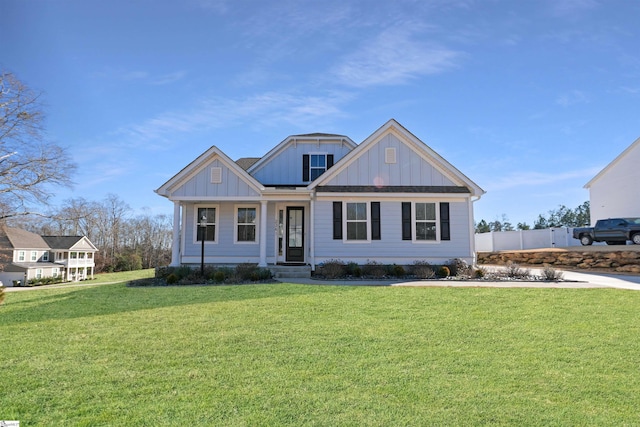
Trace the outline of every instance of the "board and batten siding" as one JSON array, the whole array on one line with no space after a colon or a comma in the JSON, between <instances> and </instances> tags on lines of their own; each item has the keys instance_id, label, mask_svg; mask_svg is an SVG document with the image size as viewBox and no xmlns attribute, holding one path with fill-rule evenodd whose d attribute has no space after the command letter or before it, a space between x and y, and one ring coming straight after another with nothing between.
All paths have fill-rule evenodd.
<instances>
[{"instance_id":1,"label":"board and batten siding","mask_svg":"<svg viewBox=\"0 0 640 427\"><path fill-rule=\"evenodd\" d=\"M233 171L226 167L224 163L216 159L200 170L178 188L172 192L172 197L225 197L229 196L236 197L256 197L260 195ZM221 183L211 183L211 169L215 167L221 168Z\"/></svg>"},{"instance_id":2,"label":"board and batten siding","mask_svg":"<svg viewBox=\"0 0 640 427\"><path fill-rule=\"evenodd\" d=\"M396 185L409 186L413 185L430 186L450 186L459 185L454 183L431 164L423 159L422 157L392 134L388 134L358 157L354 162L332 179L322 185ZM394 148L396 152L396 163L385 163L385 148Z\"/></svg>"},{"instance_id":3,"label":"board and batten siding","mask_svg":"<svg viewBox=\"0 0 640 427\"><path fill-rule=\"evenodd\" d=\"M322 142L318 143L298 142L294 144L292 143L252 174L255 179L266 185L307 185L309 182L303 182L302 160L304 154L333 154L334 158L334 164L351 150L349 146L338 142L334 143Z\"/></svg>"},{"instance_id":4,"label":"board and batten siding","mask_svg":"<svg viewBox=\"0 0 640 427\"><path fill-rule=\"evenodd\" d=\"M314 217L315 243L315 260L316 265L328 260L336 259L346 262L355 262L359 264L364 264L368 261L406 265L412 264L416 260L425 260L434 264L441 264L456 258L461 258L471 263L474 258L470 248L469 205L469 199L456 200L422 199L413 201L437 202L445 201L450 203L450 220L451 240L447 241L414 243L410 241L402 240L402 228L401 207L402 201L398 200L388 201L380 200L381 222L381 240L374 240L367 242L346 242L342 240L334 240L331 230L333 229L333 201L350 202L360 202L379 201L374 198L346 199L337 199L331 200L320 200L315 203L316 213Z\"/></svg>"}]
</instances>

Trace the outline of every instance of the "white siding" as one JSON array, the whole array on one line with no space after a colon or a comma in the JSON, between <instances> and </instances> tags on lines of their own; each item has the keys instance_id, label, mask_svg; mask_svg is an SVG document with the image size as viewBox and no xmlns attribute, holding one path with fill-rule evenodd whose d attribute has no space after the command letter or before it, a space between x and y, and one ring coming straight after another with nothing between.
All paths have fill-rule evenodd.
<instances>
[{"instance_id":1,"label":"white siding","mask_svg":"<svg viewBox=\"0 0 640 427\"><path fill-rule=\"evenodd\" d=\"M177 197L196 197L210 198L232 196L258 196L257 192L235 173L218 159L216 159L200 170L192 177L179 187L172 192L172 196ZM211 167L217 167L221 168L221 183L215 184L211 182Z\"/></svg>"},{"instance_id":2,"label":"white siding","mask_svg":"<svg viewBox=\"0 0 640 427\"><path fill-rule=\"evenodd\" d=\"M387 134L378 142L374 144L345 169L324 185L372 185L433 186L452 186L456 185L429 162L425 161L422 157L392 134ZM397 163L385 163L385 148L396 148Z\"/></svg>"},{"instance_id":3,"label":"white siding","mask_svg":"<svg viewBox=\"0 0 640 427\"><path fill-rule=\"evenodd\" d=\"M365 263L369 260L384 263L411 264L416 260L426 260L434 264L443 263L455 258L462 258L470 262L474 258L470 250L469 209L467 199L455 202L447 200L450 204L450 218L451 240L434 243L417 243L402 240L401 215L401 201L381 201L381 240L366 242L345 242L341 240L333 240L332 230L333 226L333 201L341 201L345 204L346 200L337 199L332 201L324 200L316 202L315 227L315 264L331 259L337 259L347 262ZM349 201L376 201L374 197L370 199L349 199ZM435 198L428 201L440 201Z\"/></svg>"},{"instance_id":4,"label":"white siding","mask_svg":"<svg viewBox=\"0 0 640 427\"><path fill-rule=\"evenodd\" d=\"M290 143L287 147L268 162L253 173L254 178L263 184L268 185L295 185L308 184L308 182L303 182L302 169L303 155L312 153L317 154L325 153L334 155L334 164L351 150L348 145L340 143L332 143L322 142L318 143L298 142L296 143Z\"/></svg>"},{"instance_id":5,"label":"white siding","mask_svg":"<svg viewBox=\"0 0 640 427\"><path fill-rule=\"evenodd\" d=\"M604 219L614 217L640 217L640 170L638 166L640 162L640 144L636 144L625 156L618 159L600 178L593 182L590 188L590 209L592 226L599 219Z\"/></svg>"}]
</instances>

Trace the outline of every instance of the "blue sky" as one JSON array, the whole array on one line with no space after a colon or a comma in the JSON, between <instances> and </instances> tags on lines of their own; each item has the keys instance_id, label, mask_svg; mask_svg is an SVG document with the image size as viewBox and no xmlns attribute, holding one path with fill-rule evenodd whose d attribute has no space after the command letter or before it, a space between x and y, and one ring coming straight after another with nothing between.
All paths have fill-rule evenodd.
<instances>
[{"instance_id":1,"label":"blue sky","mask_svg":"<svg viewBox=\"0 0 640 427\"><path fill-rule=\"evenodd\" d=\"M504 214L513 222L533 223L537 216L563 204L573 209L589 197L583 185L640 136L640 2L632 0L455 0L375 1L109 0L0 0L0 67L14 72L29 86L45 93L48 137L66 147L79 166L73 190L58 191L56 202L76 196L98 201L115 192L135 210L146 208L155 213L172 213L171 203L152 192L213 144L233 158L263 155L289 135L316 132L346 134L358 143L393 117L488 192L475 206L476 219L496 220Z\"/></svg>"}]
</instances>

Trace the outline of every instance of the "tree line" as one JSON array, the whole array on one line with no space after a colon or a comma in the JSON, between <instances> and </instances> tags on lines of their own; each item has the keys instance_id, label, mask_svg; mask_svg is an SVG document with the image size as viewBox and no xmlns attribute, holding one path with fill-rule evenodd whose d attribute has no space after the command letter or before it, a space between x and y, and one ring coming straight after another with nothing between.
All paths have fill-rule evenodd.
<instances>
[{"instance_id":1,"label":"tree line","mask_svg":"<svg viewBox=\"0 0 640 427\"><path fill-rule=\"evenodd\" d=\"M482 233L494 231L510 231L519 230L542 229L557 227L579 227L588 226L590 222L590 205L589 201L585 201L580 205L573 209L569 208L564 205L560 205L557 209L550 210L546 215L539 214L532 227L526 223L518 223L514 226L504 213L501 218L488 222L483 219L475 224L475 229L476 233Z\"/></svg>"},{"instance_id":2,"label":"tree line","mask_svg":"<svg viewBox=\"0 0 640 427\"><path fill-rule=\"evenodd\" d=\"M89 201L81 197L67 200L59 207L51 209L44 215L21 216L8 222L12 225L42 235L62 236L66 235L77 236L86 236L99 250L95 257L96 271L101 272L124 271L167 265L171 261L172 219L169 215L144 213L135 215L129 205L114 194L110 194L100 201Z\"/></svg>"}]
</instances>

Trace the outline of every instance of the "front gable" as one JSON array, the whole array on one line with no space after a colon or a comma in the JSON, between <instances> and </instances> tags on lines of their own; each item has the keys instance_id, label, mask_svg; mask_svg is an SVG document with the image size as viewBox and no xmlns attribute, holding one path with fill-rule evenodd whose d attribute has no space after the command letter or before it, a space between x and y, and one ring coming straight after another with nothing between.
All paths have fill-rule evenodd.
<instances>
[{"instance_id":1,"label":"front gable","mask_svg":"<svg viewBox=\"0 0 640 427\"><path fill-rule=\"evenodd\" d=\"M78 241L78 242L73 245L70 249L76 251L98 251L97 247L94 246L92 242L90 242L88 238L83 236Z\"/></svg>"},{"instance_id":2,"label":"front gable","mask_svg":"<svg viewBox=\"0 0 640 427\"><path fill-rule=\"evenodd\" d=\"M284 140L247 170L250 174L265 186L287 185L306 186L313 180L305 166L304 156L323 156L325 161L337 161L342 158L355 148L356 144L348 137L341 135L317 133L316 134L296 135L291 136ZM325 163L325 168L331 167Z\"/></svg>"},{"instance_id":3,"label":"front gable","mask_svg":"<svg viewBox=\"0 0 640 427\"><path fill-rule=\"evenodd\" d=\"M342 188L344 192L347 187L376 189L380 191L401 187L405 189L415 188L430 189L426 192L443 192L438 189L444 189L448 192L462 192L455 189L464 189L473 195L480 196L485 192L429 147L395 121L391 119L344 158L329 171L309 186L322 192L321 187Z\"/></svg>"},{"instance_id":4,"label":"front gable","mask_svg":"<svg viewBox=\"0 0 640 427\"><path fill-rule=\"evenodd\" d=\"M212 199L259 198L264 187L214 145L168 181L155 192L172 200L201 200Z\"/></svg>"}]
</instances>

